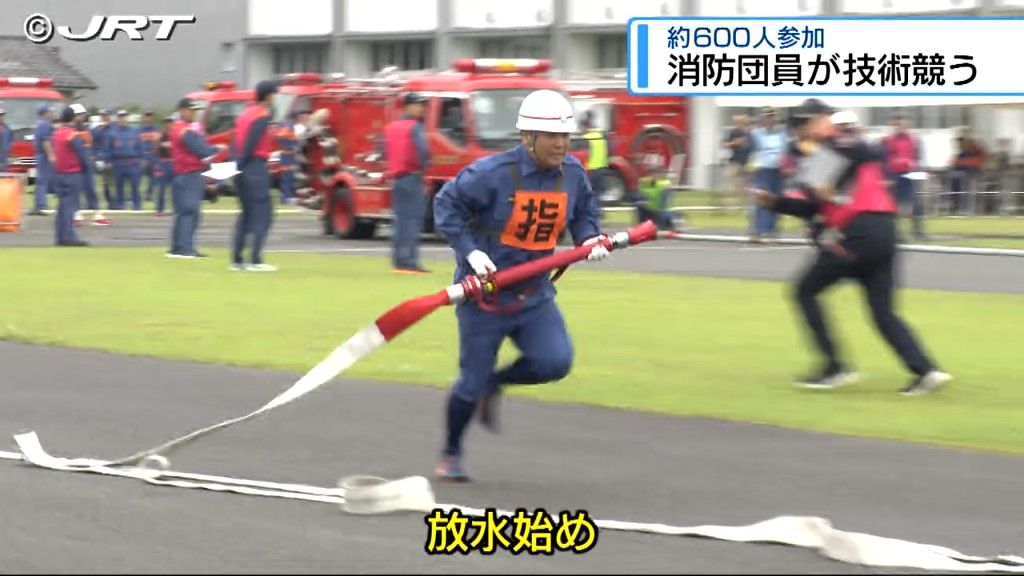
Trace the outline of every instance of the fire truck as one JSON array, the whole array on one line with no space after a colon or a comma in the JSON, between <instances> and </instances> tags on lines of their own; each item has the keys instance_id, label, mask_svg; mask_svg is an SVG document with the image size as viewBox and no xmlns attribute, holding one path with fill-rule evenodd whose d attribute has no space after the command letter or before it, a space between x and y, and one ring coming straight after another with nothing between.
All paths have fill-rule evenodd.
<instances>
[{"instance_id":1,"label":"fire truck","mask_svg":"<svg viewBox=\"0 0 1024 576\"><path fill-rule=\"evenodd\" d=\"M464 167L479 158L516 146L521 141L516 125L520 103L530 92L540 89L552 89L567 94L562 84L545 73L552 67L549 59L458 59L451 70L404 76L398 74L362 80L348 79L338 86L311 97L313 114L310 140L304 149L309 162L308 176L313 194L307 206L321 208L324 233L346 238L372 238L380 223L391 220L390 193L391 184L382 156L384 127L402 114L401 97L405 92L417 92L427 97L424 127L432 159L424 174L426 191L432 201L423 227L426 233L434 232L432 200L441 187ZM585 163L586 142L574 137L572 154Z\"/></svg>"},{"instance_id":2,"label":"fire truck","mask_svg":"<svg viewBox=\"0 0 1024 576\"><path fill-rule=\"evenodd\" d=\"M49 78L0 77L0 104L6 111L5 122L12 131L13 142L9 154L7 171L17 173L27 173L30 182L35 179L35 150L32 142L35 124L38 118L37 111L40 105L49 104L58 115L64 102L62 95L52 88L53 80Z\"/></svg>"},{"instance_id":3,"label":"fire truck","mask_svg":"<svg viewBox=\"0 0 1024 576\"><path fill-rule=\"evenodd\" d=\"M689 161L688 99L684 97L654 96L633 96L628 93L624 79L592 77L584 79L568 79L563 82L572 98L577 112L591 111L598 127L604 131L609 139L609 162L610 174L605 178L602 203L615 204L625 200L627 191L635 190L638 178L651 169L670 170L674 179L681 184Z\"/></svg>"}]
</instances>

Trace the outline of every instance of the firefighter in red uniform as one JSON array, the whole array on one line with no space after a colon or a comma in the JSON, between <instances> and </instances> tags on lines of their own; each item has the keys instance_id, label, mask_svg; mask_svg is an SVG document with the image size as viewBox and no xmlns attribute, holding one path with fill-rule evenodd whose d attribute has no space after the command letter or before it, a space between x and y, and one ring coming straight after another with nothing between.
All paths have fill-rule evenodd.
<instances>
[{"instance_id":1,"label":"firefighter in red uniform","mask_svg":"<svg viewBox=\"0 0 1024 576\"><path fill-rule=\"evenodd\" d=\"M195 248L194 240L201 216L201 204L205 191L205 185L201 174L210 159L226 147L222 145L215 147L207 145L202 135L192 129L195 110L202 109L202 105L184 97L179 103L179 119L172 124L170 131L171 165L174 176L172 182L172 204L174 212L171 247L166 257L175 258L202 258L206 256Z\"/></svg>"},{"instance_id":2,"label":"firefighter in red uniform","mask_svg":"<svg viewBox=\"0 0 1024 576\"><path fill-rule=\"evenodd\" d=\"M272 135L270 129L270 110L273 104L273 96L277 91L277 85L270 81L261 81L255 86L256 101L249 104L242 112L237 119L233 145L237 168L241 173L235 179L241 209L234 232L231 270L244 270L264 272L277 271L276 267L262 262L262 251L271 226L273 211L273 205L270 195L270 178L267 163L271 151ZM250 264L246 266L242 257L248 235L254 236Z\"/></svg>"},{"instance_id":3,"label":"firefighter in red uniform","mask_svg":"<svg viewBox=\"0 0 1024 576\"><path fill-rule=\"evenodd\" d=\"M419 257L419 239L428 201L423 189L423 171L429 161L429 151L422 125L426 97L416 93L409 93L404 96L405 113L403 117L388 124L385 129L385 157L388 163L388 174L394 179L391 194L395 223L392 241L392 253L393 269L400 273L424 273L429 272L421 264Z\"/></svg>"},{"instance_id":4,"label":"firefighter in red uniform","mask_svg":"<svg viewBox=\"0 0 1024 576\"><path fill-rule=\"evenodd\" d=\"M77 132L73 124L75 112L69 105L63 109L60 118L62 124L53 136L54 166L55 177L54 181L58 202L55 224L56 244L60 246L87 246L88 243L78 238L73 223L75 213L79 210L80 196L84 191L83 173L85 164L91 160L86 144L81 133Z\"/></svg>"},{"instance_id":5,"label":"firefighter in red uniform","mask_svg":"<svg viewBox=\"0 0 1024 576\"><path fill-rule=\"evenodd\" d=\"M911 331L893 311L894 269L897 252L895 225L896 206L886 189L882 165L885 159L885 152L850 134L837 135L831 116L833 110L819 100L811 98L804 102L798 110L798 116L805 124L799 132L806 138L800 144L795 179L807 198L779 197L763 190L754 190L755 201L761 206L776 212L806 218L818 215L824 221L825 235L835 238L819 240L819 255L797 283L796 298L817 345L827 362L822 371L797 383L810 388L832 388L857 379L840 361L817 301L817 295L844 278L853 278L863 285L876 327L915 377L900 393L907 395L925 394L945 384L953 377L938 370L934 362L927 356Z\"/></svg>"}]
</instances>

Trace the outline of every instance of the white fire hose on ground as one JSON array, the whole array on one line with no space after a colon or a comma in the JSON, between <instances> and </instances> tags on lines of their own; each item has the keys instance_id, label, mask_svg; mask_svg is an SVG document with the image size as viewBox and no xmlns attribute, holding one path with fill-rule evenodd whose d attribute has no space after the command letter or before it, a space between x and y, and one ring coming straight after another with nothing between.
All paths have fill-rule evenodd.
<instances>
[{"instance_id":1,"label":"white fire hose on ground","mask_svg":"<svg viewBox=\"0 0 1024 576\"><path fill-rule=\"evenodd\" d=\"M406 512L427 513L438 508L446 513L456 509L465 516L483 517L486 510L459 505L436 503L429 480L421 476L412 476L393 481L369 476L351 476L342 478L337 488L325 488L305 485L251 480L172 471L164 457L149 457L134 467L113 467L101 460L57 458L46 453L34 431L14 436L20 452L0 452L0 458L26 461L33 465L54 470L138 479L157 486L207 490L326 503L337 505L346 513L366 515ZM781 516L746 526L727 526L705 525L689 527L610 520L595 520L594 525L603 530L636 532L668 536L709 538L737 542L773 543L813 549L824 556L837 561L874 567L905 568L945 571L1024 573L1024 557L1016 556L979 557L966 555L951 549L878 536L835 529L828 520L818 517ZM512 516L512 511L497 511L498 516Z\"/></svg>"}]
</instances>

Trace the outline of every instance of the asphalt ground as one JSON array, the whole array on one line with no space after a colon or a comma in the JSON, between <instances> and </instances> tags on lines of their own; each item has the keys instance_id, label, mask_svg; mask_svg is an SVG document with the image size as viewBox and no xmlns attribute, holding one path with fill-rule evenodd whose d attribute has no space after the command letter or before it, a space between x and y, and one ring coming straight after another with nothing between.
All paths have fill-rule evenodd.
<instances>
[{"instance_id":1,"label":"asphalt ground","mask_svg":"<svg viewBox=\"0 0 1024 576\"><path fill-rule=\"evenodd\" d=\"M599 264L580 264L615 270L768 280L788 280L797 275L813 256L813 247L778 245L765 247L742 244L663 239L656 242L630 248ZM903 252L898 276L903 285L915 288L979 292L1024 293L1024 257L1005 256ZM268 262L273 262L274 251L377 255L382 257L382 265L388 266L390 249L386 230L381 231L381 238L364 241L343 240L322 234L321 226L314 213L277 214L266 246ZM81 237L98 247L150 246L165 251L169 241L171 218L144 214L117 214L111 227L97 227L87 224L79 228ZM0 235L0 247L53 246L53 216L27 216L22 231ZM199 248L229 248L235 217L230 214L210 214L205 216L197 236ZM421 247L424 262L429 267L433 261L451 261L451 252L447 245L437 239L425 239Z\"/></svg>"},{"instance_id":2,"label":"asphalt ground","mask_svg":"<svg viewBox=\"0 0 1024 576\"><path fill-rule=\"evenodd\" d=\"M677 418L571 405L555 405L511 398L502 403L504 432L496 436L473 427L468 438L467 464L476 481L467 485L433 484L439 502L509 509L586 510L594 518L691 525L744 525L780 515L809 515L827 518L838 528L950 547L968 554L1020 553L1024 535L1019 489L1024 459L902 443L851 438L694 418ZM433 556L424 553L429 531L422 515L351 516L332 505L150 486L139 481L39 469L20 462L0 460L0 571L40 573L386 573L567 573L892 573L833 561L803 548L602 531L594 548L585 554L562 552L549 557L507 553ZM250 411L289 386L300 375L0 342L0 436L35 429L51 455L112 458L156 445L181 433ZM360 473L391 478L430 474L441 442L444 391L427 387L340 380L256 420L223 430L169 455L173 470L333 487L341 476Z\"/></svg>"}]
</instances>

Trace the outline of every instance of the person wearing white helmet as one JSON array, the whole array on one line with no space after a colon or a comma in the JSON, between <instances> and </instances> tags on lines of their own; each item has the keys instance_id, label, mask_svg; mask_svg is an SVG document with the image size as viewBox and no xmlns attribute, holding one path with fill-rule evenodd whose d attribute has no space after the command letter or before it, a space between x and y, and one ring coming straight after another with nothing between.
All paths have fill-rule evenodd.
<instances>
[{"instance_id":1,"label":"person wearing white helmet","mask_svg":"<svg viewBox=\"0 0 1024 576\"><path fill-rule=\"evenodd\" d=\"M521 143L514 148L477 160L458 173L436 196L434 211L436 226L453 248L456 259L455 282L471 275L486 277L496 271L552 254L564 229L569 231L575 244L595 243L602 236L597 202L584 167L569 152L571 135L578 130L572 105L561 93L550 90L538 90L527 95L520 105L517 122ZM465 302L456 307L460 342L460 372L447 401L447 439L435 475L442 480L465 481L469 478L462 465L462 437L475 411L479 408L481 424L493 431L497 431L497 399L503 385L546 383L564 378L572 367L573 349L562 314L554 300L555 292L551 278L545 275L503 289L492 299ZM522 355L508 366L496 371L497 353L506 337L510 337ZM609 254L602 244L596 244L587 259L599 261Z\"/></svg>"},{"instance_id":2,"label":"person wearing white helmet","mask_svg":"<svg viewBox=\"0 0 1024 576\"><path fill-rule=\"evenodd\" d=\"M797 130L802 139L798 147L800 153L795 179L807 198L778 197L765 190L754 190L755 201L761 206L776 212L806 218L819 217L829 238L817 242L820 249L812 264L806 269L797 283L795 297L824 361L820 371L797 381L798 385L809 388L830 389L856 380L857 374L842 362L818 302L818 295L843 279L854 279L862 285L877 329L914 377L900 392L908 396L928 393L948 383L953 377L941 371L924 350L913 332L894 310L895 270L898 252L895 223L896 206L885 185L883 166L886 152L857 137L845 142L834 121L834 110L818 99L810 98L796 111L802 125ZM850 115L838 117L849 125Z\"/></svg>"},{"instance_id":3,"label":"person wearing white helmet","mask_svg":"<svg viewBox=\"0 0 1024 576\"><path fill-rule=\"evenodd\" d=\"M93 155L93 147L97 144L93 141L92 134L86 123L87 109L80 103L75 103L70 106L74 114L73 127L89 153L90 161L85 163L83 167L83 178L82 187L86 200L86 208L93 213L93 224L97 226L109 226L111 222L105 217L100 209L95 183L95 167L91 159ZM80 211L75 217L75 224L80 225L84 220Z\"/></svg>"}]
</instances>

